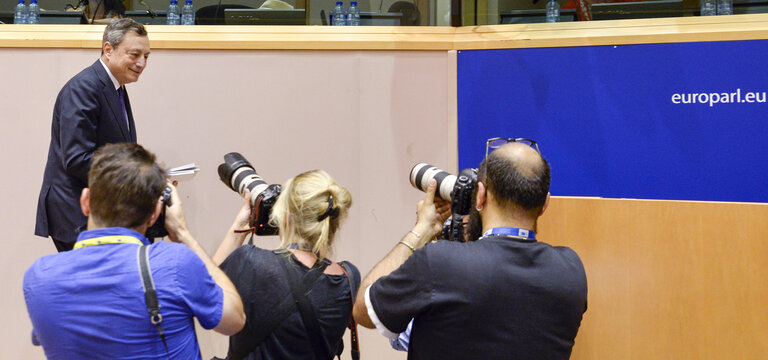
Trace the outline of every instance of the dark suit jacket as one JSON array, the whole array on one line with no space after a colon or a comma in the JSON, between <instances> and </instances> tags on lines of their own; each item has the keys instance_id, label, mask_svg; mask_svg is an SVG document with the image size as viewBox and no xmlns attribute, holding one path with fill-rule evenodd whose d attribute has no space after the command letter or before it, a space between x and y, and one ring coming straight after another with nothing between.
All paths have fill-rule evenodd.
<instances>
[{"instance_id":1,"label":"dark suit jacket","mask_svg":"<svg viewBox=\"0 0 768 360\"><path fill-rule=\"evenodd\" d=\"M118 94L109 76L98 59L94 64L82 71L67 82L59 93L55 104L52 121L51 139L46 167L38 204L35 234L44 237L50 236L64 242L75 242L79 231L84 229L87 219L81 211L79 200L83 188L88 186L88 175L92 155L96 149L107 143L136 142L136 131L129 101L126 92L125 103L129 126L125 121Z\"/></svg>"}]
</instances>

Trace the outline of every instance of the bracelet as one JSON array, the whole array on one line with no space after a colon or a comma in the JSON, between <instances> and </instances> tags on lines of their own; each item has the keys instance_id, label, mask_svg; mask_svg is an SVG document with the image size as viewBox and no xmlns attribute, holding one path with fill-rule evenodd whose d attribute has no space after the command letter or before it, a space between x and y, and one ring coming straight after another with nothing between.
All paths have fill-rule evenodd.
<instances>
[{"instance_id":1,"label":"bracelet","mask_svg":"<svg viewBox=\"0 0 768 360\"><path fill-rule=\"evenodd\" d=\"M413 230L410 230L409 232L416 236L419 240L421 238L421 234L418 233Z\"/></svg>"},{"instance_id":2,"label":"bracelet","mask_svg":"<svg viewBox=\"0 0 768 360\"><path fill-rule=\"evenodd\" d=\"M401 240L398 244L401 244L405 246L411 250L413 254L414 252L415 254L415 250L416 250L412 245L407 243L407 242Z\"/></svg>"}]
</instances>

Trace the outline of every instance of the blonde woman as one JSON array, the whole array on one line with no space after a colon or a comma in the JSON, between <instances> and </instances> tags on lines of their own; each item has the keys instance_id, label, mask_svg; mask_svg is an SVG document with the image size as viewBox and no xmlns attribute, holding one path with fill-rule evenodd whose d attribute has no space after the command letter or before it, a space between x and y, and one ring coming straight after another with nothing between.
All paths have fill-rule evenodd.
<instances>
[{"instance_id":1,"label":"blonde woman","mask_svg":"<svg viewBox=\"0 0 768 360\"><path fill-rule=\"evenodd\" d=\"M214 260L232 280L242 297L247 317L245 328L239 333L230 337L229 359L311 359L324 360L331 359L343 346L341 339L351 319L352 295L357 293L360 277L357 267L347 262L340 264L330 261L335 237L352 203L350 192L338 184L324 170L314 170L297 175L286 182L270 216L271 223L279 228L281 243L279 250L267 250L251 245L241 246L248 234L235 231L247 228L251 211L250 194L246 193L243 205L227 235L214 256Z\"/></svg>"}]
</instances>

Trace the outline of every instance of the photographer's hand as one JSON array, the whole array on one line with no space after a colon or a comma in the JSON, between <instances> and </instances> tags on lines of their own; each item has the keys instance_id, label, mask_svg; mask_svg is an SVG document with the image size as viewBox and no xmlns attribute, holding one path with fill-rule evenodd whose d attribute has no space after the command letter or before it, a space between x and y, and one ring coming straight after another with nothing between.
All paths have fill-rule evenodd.
<instances>
[{"instance_id":1,"label":"photographer's hand","mask_svg":"<svg viewBox=\"0 0 768 360\"><path fill-rule=\"evenodd\" d=\"M250 232L234 232L237 230L247 229L249 225L250 216L252 209L250 190L246 190L243 197L244 198L243 203L231 226L214 255L213 260L217 265L221 265L226 258L236 249L243 244L244 241Z\"/></svg>"},{"instance_id":2,"label":"photographer's hand","mask_svg":"<svg viewBox=\"0 0 768 360\"><path fill-rule=\"evenodd\" d=\"M222 317L219 323L213 330L225 335L233 335L238 332L243 328L245 321L245 316L242 301L235 287L227 276L213 261L198 242L194 238L189 231L187 226L182 207L181 201L176 188L176 182L172 183L169 182L168 186L171 187L171 206L166 207L166 221L165 225L169 234L168 236L171 241L181 243L190 248L203 262L214 281L222 288L224 296L223 304Z\"/></svg>"},{"instance_id":3,"label":"photographer's hand","mask_svg":"<svg viewBox=\"0 0 768 360\"><path fill-rule=\"evenodd\" d=\"M411 233L412 237L416 237L416 241L412 242L407 239L402 239L417 249L422 247L429 241L435 237L442 229L443 222L450 216L450 203L439 198L435 198L436 187L436 183L433 178L429 183L426 193L425 198L418 203L417 210L417 221ZM416 234L420 235L417 238Z\"/></svg>"},{"instance_id":4,"label":"photographer's hand","mask_svg":"<svg viewBox=\"0 0 768 360\"><path fill-rule=\"evenodd\" d=\"M252 208L250 190L246 189L243 195L243 202L241 207L232 225L232 229L244 229L249 227L250 213L251 215Z\"/></svg>"},{"instance_id":5,"label":"photographer's hand","mask_svg":"<svg viewBox=\"0 0 768 360\"><path fill-rule=\"evenodd\" d=\"M177 191L175 180L173 183L169 181L167 186L171 188L171 193L170 200L171 206L167 206L165 209L165 227L168 232L169 239L174 242L183 243L190 238L191 238L185 218L180 198Z\"/></svg>"}]
</instances>

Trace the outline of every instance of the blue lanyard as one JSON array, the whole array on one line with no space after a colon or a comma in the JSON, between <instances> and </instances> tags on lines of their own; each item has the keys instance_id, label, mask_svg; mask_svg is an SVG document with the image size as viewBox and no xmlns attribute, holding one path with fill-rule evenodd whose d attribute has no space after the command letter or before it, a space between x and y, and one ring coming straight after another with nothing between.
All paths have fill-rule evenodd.
<instances>
[{"instance_id":1,"label":"blue lanyard","mask_svg":"<svg viewBox=\"0 0 768 360\"><path fill-rule=\"evenodd\" d=\"M510 227L497 227L489 230L484 233L482 237L487 237L493 235L500 235L518 240L527 241L536 241L535 233L532 231L527 229Z\"/></svg>"}]
</instances>

